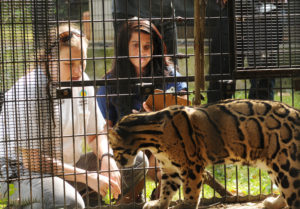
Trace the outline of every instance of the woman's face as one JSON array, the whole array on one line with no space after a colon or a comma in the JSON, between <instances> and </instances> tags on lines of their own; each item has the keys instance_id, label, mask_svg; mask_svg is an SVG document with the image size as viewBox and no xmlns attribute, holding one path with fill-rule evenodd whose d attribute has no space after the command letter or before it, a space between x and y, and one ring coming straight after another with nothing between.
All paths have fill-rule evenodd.
<instances>
[{"instance_id":1,"label":"woman's face","mask_svg":"<svg viewBox=\"0 0 300 209\"><path fill-rule=\"evenodd\" d=\"M142 32L133 32L131 36L131 38L129 42L129 58L130 62L134 65L137 77L138 75L139 77L140 71L144 72L143 71L151 59L151 55L153 52L154 46L153 48L153 43L151 43L150 34L149 34Z\"/></svg>"},{"instance_id":2,"label":"woman's face","mask_svg":"<svg viewBox=\"0 0 300 209\"><path fill-rule=\"evenodd\" d=\"M81 51L81 47L71 47L71 54L70 52L70 48L65 46L61 48L60 53L60 81L68 81L73 80L71 81L81 80L82 78L82 72L85 70L86 66L86 58L87 58L86 54L86 50Z\"/></svg>"}]
</instances>

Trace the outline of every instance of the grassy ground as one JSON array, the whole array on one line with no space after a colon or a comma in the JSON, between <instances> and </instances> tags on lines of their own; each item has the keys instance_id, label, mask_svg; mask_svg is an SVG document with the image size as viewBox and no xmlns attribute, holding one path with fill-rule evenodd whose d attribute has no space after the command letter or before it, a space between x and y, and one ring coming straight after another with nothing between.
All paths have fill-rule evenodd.
<instances>
[{"instance_id":1,"label":"grassy ground","mask_svg":"<svg viewBox=\"0 0 300 209\"><path fill-rule=\"evenodd\" d=\"M278 189L274 186L272 186L268 173L257 168L249 167L245 166L225 165L227 166L221 165L211 166L206 169L212 172L214 168L214 177L221 183L225 186L225 179L226 181L226 189L235 195L245 196L246 195L256 195L263 194L267 195L272 193L279 194ZM201 196L202 198L222 197L218 193L214 192L212 188L206 185L204 185ZM146 183L146 189L147 199L148 201L152 191L156 186L156 182L149 180L148 179ZM174 200L182 199L182 192L178 192L173 199Z\"/></svg>"},{"instance_id":2,"label":"grassy ground","mask_svg":"<svg viewBox=\"0 0 300 209\"><path fill-rule=\"evenodd\" d=\"M230 191L232 194L240 196L253 195L253 196L262 194L267 195L272 193L275 194L279 194L278 188L272 184L268 175L267 172L260 170L261 169L245 166L225 165L219 165L215 166L211 166L206 169L215 174L214 175L215 179L224 185L228 191ZM201 193L201 197L207 199L215 197L222 197L218 194L212 188L205 184ZM146 179L146 186L144 191L146 195L146 200L149 202L152 191L157 187L157 183L149 179ZM183 199L182 192L182 187L174 197L172 201ZM110 201L108 195L104 199L108 205Z\"/></svg>"}]
</instances>

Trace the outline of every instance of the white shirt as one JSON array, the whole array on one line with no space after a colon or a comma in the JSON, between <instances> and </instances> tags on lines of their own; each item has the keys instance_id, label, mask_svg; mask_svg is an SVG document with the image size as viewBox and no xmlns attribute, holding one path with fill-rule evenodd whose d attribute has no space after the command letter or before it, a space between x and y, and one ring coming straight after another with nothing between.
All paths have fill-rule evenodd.
<instances>
[{"instance_id":1,"label":"white shirt","mask_svg":"<svg viewBox=\"0 0 300 209\"><path fill-rule=\"evenodd\" d=\"M49 101L47 93L47 78L44 72L40 70L34 70L18 80L12 88L5 93L4 97L4 101L0 115L0 157L6 157L6 153L9 159L21 159L21 152L20 148L25 147L23 148L39 149L40 139L48 139L51 134L48 128L53 121L51 121Z\"/></svg>"},{"instance_id":2,"label":"white shirt","mask_svg":"<svg viewBox=\"0 0 300 209\"><path fill-rule=\"evenodd\" d=\"M71 99L64 99L61 101L62 113L62 131L61 135L63 136L63 162L74 165L78 161L80 157L84 152L84 146L82 143L85 137L86 136L99 134L104 129L105 121L98 107L95 95L94 87L72 87L72 93L73 95ZM88 76L84 72L84 80L89 80Z\"/></svg>"},{"instance_id":3,"label":"white shirt","mask_svg":"<svg viewBox=\"0 0 300 209\"><path fill-rule=\"evenodd\" d=\"M45 74L42 70L34 70L18 80L15 84L9 91L5 93L3 106L0 115L0 152L1 164L5 164L2 160L7 158L17 160L22 160L21 148L30 149L43 149L41 150L48 153L51 148L51 153L55 153L54 157L67 163L74 165L78 160L84 149L82 142L86 135L91 135L100 134L105 124L105 120L99 110L95 96L94 87L72 87L73 98L67 99L58 99L54 98L54 103L53 107L55 125L53 119L50 109L49 97L47 93L47 78ZM84 80L89 80L88 76L84 73ZM55 88L51 94L55 95ZM84 98L82 96L84 91Z\"/></svg>"}]
</instances>

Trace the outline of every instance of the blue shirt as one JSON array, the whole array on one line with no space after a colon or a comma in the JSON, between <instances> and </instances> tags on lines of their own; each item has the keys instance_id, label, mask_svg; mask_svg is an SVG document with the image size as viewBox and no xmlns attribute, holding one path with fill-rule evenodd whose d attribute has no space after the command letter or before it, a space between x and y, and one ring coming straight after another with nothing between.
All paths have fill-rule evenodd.
<instances>
[{"instance_id":1,"label":"blue shirt","mask_svg":"<svg viewBox=\"0 0 300 209\"><path fill-rule=\"evenodd\" d=\"M118 116L122 115L119 111L117 107L113 104L112 99L112 97L106 96L107 89L105 86L101 86L98 90L97 95L97 99L98 105L101 111L104 118L112 121L114 125L120 118ZM140 110L142 108L142 104L143 100L140 95L136 94L133 97L133 105L132 109ZM182 90L186 90L188 85L184 82L177 82L176 85L176 89L178 92ZM172 88L170 87L175 87L175 83L166 83L165 88L166 90ZM181 74L180 73L176 71L176 76L181 76ZM171 71L170 76L174 76L174 72ZM110 79L110 76L106 77ZM108 102L107 104L107 100L108 98ZM107 106L108 103L108 108Z\"/></svg>"}]
</instances>

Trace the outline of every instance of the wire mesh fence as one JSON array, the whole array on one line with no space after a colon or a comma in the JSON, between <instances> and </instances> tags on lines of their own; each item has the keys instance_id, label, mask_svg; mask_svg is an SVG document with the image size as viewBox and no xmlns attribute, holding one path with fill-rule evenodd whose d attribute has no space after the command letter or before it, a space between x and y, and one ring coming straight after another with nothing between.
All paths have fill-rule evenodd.
<instances>
[{"instance_id":1,"label":"wire mesh fence","mask_svg":"<svg viewBox=\"0 0 300 209\"><path fill-rule=\"evenodd\" d=\"M189 0L140 1L96 0L4 0L0 2L0 39L1 43L0 74L0 158L0 208L10 208L27 205L29 208L110 207L115 204L125 204L133 202L143 202L158 197L159 186L158 165L156 161L151 160L151 154L140 155L138 163L131 169L121 169L121 179L115 171L120 169L110 160L111 153L105 140L109 126L113 126L121 117L132 112L143 110L143 102L151 95L162 96L159 102L152 99L153 111L160 101L162 106L167 106L168 95L175 95L173 103L190 104L193 99L195 71L194 67L193 22L193 1ZM205 50L205 59L206 89L202 91L203 103L229 98L254 98L278 100L299 108L300 100L299 88L300 48L300 6L297 0L280 1L236 0L221 4L217 1L209 0L207 4ZM238 202L263 199L267 195L278 194L265 172L250 167L222 166L209 167L212 183L205 185L201 195L203 204L218 202ZM118 190L115 185L119 183L123 188L120 196L114 196ZM221 190L215 189L217 183L221 183ZM175 200L182 199L181 190ZM109 177L118 182L108 182ZM162 89L159 93L154 89Z\"/></svg>"},{"instance_id":2,"label":"wire mesh fence","mask_svg":"<svg viewBox=\"0 0 300 209\"><path fill-rule=\"evenodd\" d=\"M34 175L24 168L24 164L29 165L28 152L33 152L33 159L39 155L47 152L50 156L55 156L59 146L53 146L57 142L51 138L55 135L53 127L57 118L51 108L52 104L49 100L49 95L53 93L50 89L47 80L46 75L39 71L32 72L32 69L42 69L42 62L38 59L41 55L41 49L46 47L48 38L52 34L47 29L50 25L51 16L54 17L53 6L29 1L2 1L1 6L1 85L0 89L1 93L1 120L6 121L1 123L1 159L2 157L1 170L2 178L16 178L17 174L25 172L27 177L33 177ZM40 162L40 167L47 167L47 164ZM10 171L9 164L13 165L14 169ZM6 157L11 160L6 162ZM26 80L24 75L28 75ZM36 90L39 86L39 91ZM40 25L39 29L36 28Z\"/></svg>"},{"instance_id":3,"label":"wire mesh fence","mask_svg":"<svg viewBox=\"0 0 300 209\"><path fill-rule=\"evenodd\" d=\"M261 96L263 100L264 96L268 98L286 102L292 105L297 105L298 88L296 87L299 82L299 57L299 30L297 29L299 24L299 3L296 1L262 2L258 1L236 1L235 9L236 21L236 66L235 76L237 79L242 78L247 74L246 78L257 78L255 79L250 79L250 86L254 86L256 88L250 88L249 96ZM245 83L241 84L237 87L243 91L249 84Z\"/></svg>"},{"instance_id":4,"label":"wire mesh fence","mask_svg":"<svg viewBox=\"0 0 300 209\"><path fill-rule=\"evenodd\" d=\"M299 9L295 2L291 1L281 1L278 3L256 2L248 1L242 2L236 1L237 31L237 63L238 69L269 68L291 68L298 65L297 60L299 55L298 51L299 51L297 39L299 39L296 27L299 24L297 14ZM247 59L247 63L245 63L245 56Z\"/></svg>"}]
</instances>

